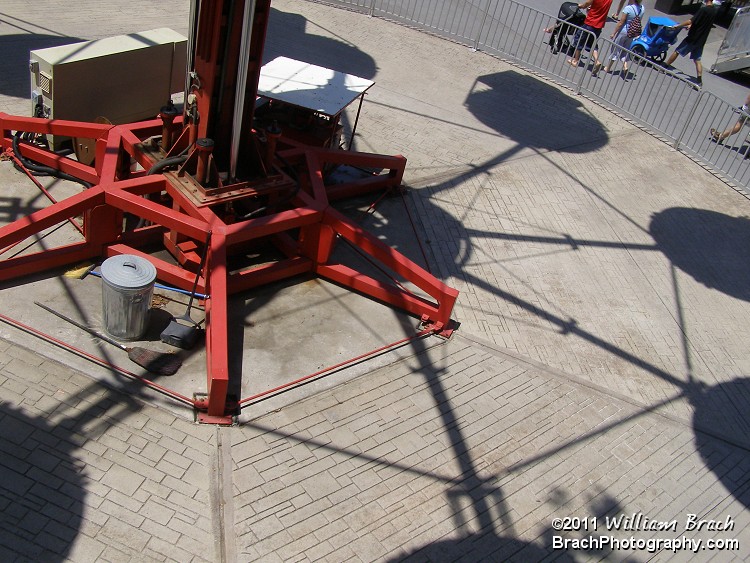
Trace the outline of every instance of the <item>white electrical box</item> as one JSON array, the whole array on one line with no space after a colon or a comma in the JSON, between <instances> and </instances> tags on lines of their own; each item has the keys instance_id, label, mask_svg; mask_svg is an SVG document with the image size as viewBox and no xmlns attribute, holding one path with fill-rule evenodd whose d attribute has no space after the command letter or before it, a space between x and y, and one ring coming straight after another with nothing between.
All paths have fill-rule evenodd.
<instances>
[{"instance_id":1,"label":"white electrical box","mask_svg":"<svg viewBox=\"0 0 750 563\"><path fill-rule=\"evenodd\" d=\"M104 118L115 125L157 117L161 107L167 104L172 94L184 90L187 53L187 38L167 27L137 33L31 51L30 58L32 115L54 119L93 122L99 118ZM62 138L49 139L52 145L61 142Z\"/></svg>"}]
</instances>

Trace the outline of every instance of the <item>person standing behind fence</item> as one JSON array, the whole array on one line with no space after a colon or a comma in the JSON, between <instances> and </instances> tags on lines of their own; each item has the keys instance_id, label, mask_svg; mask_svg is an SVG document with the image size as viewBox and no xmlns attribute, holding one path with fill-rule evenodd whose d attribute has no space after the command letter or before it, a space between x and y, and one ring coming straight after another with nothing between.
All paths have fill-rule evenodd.
<instances>
[{"instance_id":1,"label":"person standing behind fence","mask_svg":"<svg viewBox=\"0 0 750 563\"><path fill-rule=\"evenodd\" d=\"M586 0L577 6L581 9L588 9L586 17L580 29L577 30L574 36L573 43L575 50L573 57L567 61L571 66L578 67L583 48L589 50L589 41L593 35L594 43L592 54L594 65L592 71L595 75L601 67L601 63L598 58L598 51L596 42L606 22L609 10L613 0Z\"/></svg>"},{"instance_id":2,"label":"person standing behind fence","mask_svg":"<svg viewBox=\"0 0 750 563\"><path fill-rule=\"evenodd\" d=\"M696 82L699 87L702 87L702 64L701 59L704 46L707 40L717 14L717 8L713 4L713 0L704 0L704 4L692 18L674 27L676 29L688 27L688 33L686 37L678 46L665 63L666 66L671 66L678 56L684 56L690 53L690 58L694 61L696 70Z\"/></svg>"},{"instance_id":3,"label":"person standing behind fence","mask_svg":"<svg viewBox=\"0 0 750 563\"><path fill-rule=\"evenodd\" d=\"M736 134L742 129L743 125L747 125L750 126L750 92L746 98L744 105L739 108L740 113L740 117L736 123L732 127L722 131L712 128L710 129L709 134L713 140L720 143L730 136Z\"/></svg>"},{"instance_id":4,"label":"person standing behind fence","mask_svg":"<svg viewBox=\"0 0 750 563\"><path fill-rule=\"evenodd\" d=\"M618 60L622 60L624 76L626 77L628 73L628 63L630 60L630 55L629 50L634 38L641 34L640 32L633 36L630 34L631 28L637 27L629 25L637 18L642 22L644 10L642 6L642 0L630 0L630 3L620 12L620 17L614 30L610 37L614 42L610 49L607 63L603 69L605 73L609 73L617 63Z\"/></svg>"}]
</instances>

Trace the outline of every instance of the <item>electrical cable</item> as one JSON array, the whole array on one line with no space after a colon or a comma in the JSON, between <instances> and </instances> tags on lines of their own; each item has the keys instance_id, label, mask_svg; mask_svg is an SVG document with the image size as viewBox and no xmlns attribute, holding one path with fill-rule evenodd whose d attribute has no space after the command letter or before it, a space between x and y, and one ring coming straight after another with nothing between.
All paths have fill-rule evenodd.
<instances>
[{"instance_id":1,"label":"electrical cable","mask_svg":"<svg viewBox=\"0 0 750 563\"><path fill-rule=\"evenodd\" d=\"M25 167L39 175L47 175L74 182L81 184L86 188L92 187L92 184L86 181L51 167L35 163L22 155L20 149L19 144L22 139L22 132L18 131L13 136L12 146L14 155Z\"/></svg>"},{"instance_id":2,"label":"electrical cable","mask_svg":"<svg viewBox=\"0 0 750 563\"><path fill-rule=\"evenodd\" d=\"M47 198L54 204L58 202L46 188L36 178L31 172L15 154L11 152L10 156L13 160L16 168L24 172ZM72 217L67 219L71 224L82 236L84 233L83 227L80 225Z\"/></svg>"},{"instance_id":3,"label":"electrical cable","mask_svg":"<svg viewBox=\"0 0 750 563\"><path fill-rule=\"evenodd\" d=\"M188 159L188 155L184 154L180 154L172 157L166 158L156 163L147 171L146 175L152 175L158 173L162 170L166 168L184 163Z\"/></svg>"},{"instance_id":4,"label":"electrical cable","mask_svg":"<svg viewBox=\"0 0 750 563\"><path fill-rule=\"evenodd\" d=\"M146 176L156 174L169 167L179 165L185 162L189 158L187 152L190 146L178 155L164 159L156 163L146 172ZM139 220L135 227L137 229L144 227L146 222L145 218L139 218Z\"/></svg>"}]
</instances>

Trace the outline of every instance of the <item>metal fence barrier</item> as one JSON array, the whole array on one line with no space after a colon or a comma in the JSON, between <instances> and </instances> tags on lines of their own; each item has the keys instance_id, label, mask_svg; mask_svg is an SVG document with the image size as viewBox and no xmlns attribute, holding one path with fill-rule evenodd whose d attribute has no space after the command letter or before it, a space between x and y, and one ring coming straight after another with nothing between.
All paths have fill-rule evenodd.
<instances>
[{"instance_id":1,"label":"metal fence barrier","mask_svg":"<svg viewBox=\"0 0 750 563\"><path fill-rule=\"evenodd\" d=\"M658 62L632 53L628 74L617 72L592 76L590 59L585 52L577 69L567 63L569 52L564 49L558 52L549 45L550 34L544 32L558 22L557 18L511 0L448 0L438 3L428 0L324 0L329 4L345 6L369 15L390 19L510 60L548 77L580 94L586 95L614 109L673 144L675 148L709 165L718 173L746 190L750 189L750 150L748 137L750 122L737 133L721 143L715 142L708 133L712 128L721 131L734 126L741 116L735 104L726 101L709 92L700 90L690 79L662 67ZM600 60L604 62L614 42L601 36L597 42Z\"/></svg>"}]
</instances>

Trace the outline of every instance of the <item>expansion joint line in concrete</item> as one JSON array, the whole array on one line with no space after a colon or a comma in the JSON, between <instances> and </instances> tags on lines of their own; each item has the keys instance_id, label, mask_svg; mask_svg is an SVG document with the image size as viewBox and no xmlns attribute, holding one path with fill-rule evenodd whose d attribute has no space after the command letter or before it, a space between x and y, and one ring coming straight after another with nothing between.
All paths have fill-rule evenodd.
<instances>
[{"instance_id":1,"label":"expansion joint line in concrete","mask_svg":"<svg viewBox=\"0 0 750 563\"><path fill-rule=\"evenodd\" d=\"M222 563L230 563L236 560L236 541L234 531L234 518L232 469L231 440L225 440L225 433L232 430L217 425L214 432L216 446L212 451L212 462L210 468L210 491L209 500L212 523L216 560Z\"/></svg>"}]
</instances>

